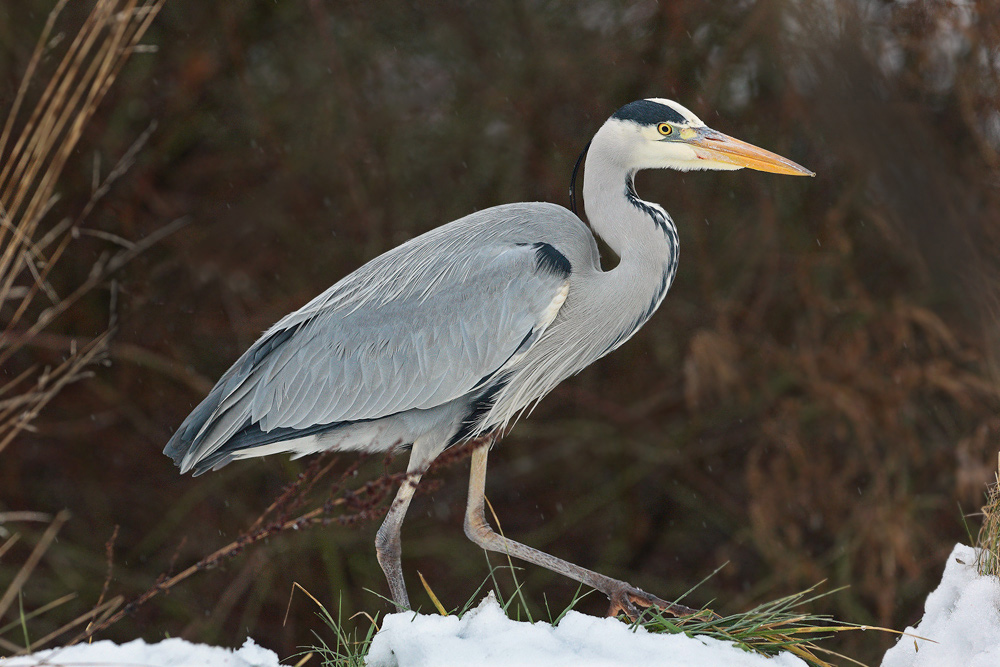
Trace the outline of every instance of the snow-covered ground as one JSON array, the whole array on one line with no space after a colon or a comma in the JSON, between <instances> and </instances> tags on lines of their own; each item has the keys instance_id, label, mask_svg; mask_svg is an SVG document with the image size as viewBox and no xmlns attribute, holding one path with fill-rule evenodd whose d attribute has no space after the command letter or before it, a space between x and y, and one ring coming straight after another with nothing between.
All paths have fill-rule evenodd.
<instances>
[{"instance_id":1,"label":"snow-covered ground","mask_svg":"<svg viewBox=\"0 0 1000 667\"><path fill-rule=\"evenodd\" d=\"M528 623L509 620L491 593L479 606L462 617L400 613L387 615L367 654L370 667L440 667L482 665L502 667L634 667L638 665L721 667L806 667L806 663L789 653L770 659L761 655L748 653L729 644L710 638L691 639L683 635L651 634L640 628L635 632L618 619L593 617L571 611L554 627L544 622Z\"/></svg>"},{"instance_id":2,"label":"snow-covered ground","mask_svg":"<svg viewBox=\"0 0 1000 667\"><path fill-rule=\"evenodd\" d=\"M370 648L368 663L371 667L545 666L604 667L647 665L678 667L803 667L806 663L789 653L769 659L712 639L634 632L617 620L569 612L556 627L508 620L492 595L462 618L402 613L386 616ZM927 598L924 616L916 628L908 628L895 647L886 653L881 667L1000 667L1000 580L975 573L975 549L957 545L949 558L940 586ZM139 640L119 646L107 641L36 653L27 657L0 659L0 667L24 667L38 665L114 665L226 667L278 667L278 656L249 639L237 650L191 644L176 638L149 645Z\"/></svg>"},{"instance_id":3,"label":"snow-covered ground","mask_svg":"<svg viewBox=\"0 0 1000 667\"><path fill-rule=\"evenodd\" d=\"M249 637L240 649L236 650L192 643L179 639L169 639L153 644L138 640L119 645L107 640L38 652L29 656L0 659L1 667L33 667L37 665L60 665L78 667L102 667L106 665L117 665L133 667L279 667L279 659L274 652L258 646Z\"/></svg>"},{"instance_id":4,"label":"snow-covered ground","mask_svg":"<svg viewBox=\"0 0 1000 667\"><path fill-rule=\"evenodd\" d=\"M896 645L887 652L881 667L1000 667L1000 582L996 578L979 576L975 569L976 552L973 548L958 544L953 550L947 561L941 583L926 599L923 618L916 627L908 627Z\"/></svg>"}]
</instances>

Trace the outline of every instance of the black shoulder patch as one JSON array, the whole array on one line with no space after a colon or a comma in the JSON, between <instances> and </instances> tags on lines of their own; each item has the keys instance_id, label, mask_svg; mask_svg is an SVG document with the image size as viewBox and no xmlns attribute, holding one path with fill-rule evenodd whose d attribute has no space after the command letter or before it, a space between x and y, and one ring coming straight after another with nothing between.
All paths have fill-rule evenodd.
<instances>
[{"instance_id":1,"label":"black shoulder patch","mask_svg":"<svg viewBox=\"0 0 1000 667\"><path fill-rule=\"evenodd\" d=\"M572 271L572 267L567 257L551 245L544 242L538 242L531 245L536 250L536 264L539 270L544 270L560 275L565 278L569 276Z\"/></svg>"},{"instance_id":2,"label":"black shoulder patch","mask_svg":"<svg viewBox=\"0 0 1000 667\"><path fill-rule=\"evenodd\" d=\"M654 125L660 122L668 122L681 123L687 120L684 116L671 107L645 99L632 102L620 108L611 117L616 119L635 122L641 125Z\"/></svg>"},{"instance_id":3,"label":"black shoulder patch","mask_svg":"<svg viewBox=\"0 0 1000 667\"><path fill-rule=\"evenodd\" d=\"M500 391L505 387L509 380L509 376L504 376L473 400L470 411L466 417L461 423L459 428L449 441L446 448L450 447L470 438L479 422L491 410Z\"/></svg>"}]
</instances>

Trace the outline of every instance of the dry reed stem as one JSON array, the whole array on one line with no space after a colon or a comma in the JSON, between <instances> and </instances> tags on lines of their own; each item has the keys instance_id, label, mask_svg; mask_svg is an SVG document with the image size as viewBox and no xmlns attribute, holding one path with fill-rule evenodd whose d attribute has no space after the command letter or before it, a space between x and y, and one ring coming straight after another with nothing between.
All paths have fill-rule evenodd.
<instances>
[{"instance_id":1,"label":"dry reed stem","mask_svg":"<svg viewBox=\"0 0 1000 667\"><path fill-rule=\"evenodd\" d=\"M184 223L180 220L115 253L105 252L67 296L61 298L49 280L55 267L81 233L81 225L114 184L131 166L155 125L141 135L101 183L95 168L95 185L88 201L76 215L51 224L45 222L57 198L55 189L63 170L102 100L162 6L164 0L95 0L91 12L79 27L26 119L20 117L40 65L57 41L52 38L58 18L69 0L60 0L49 14L0 134L0 308L12 308L0 334L0 366L33 341L52 321L142 251ZM0 386L0 453L22 432L66 385L89 376L89 366L106 359L114 326L114 314L107 330L80 345L70 338L63 359L53 366L37 364L7 374L14 376ZM8 612L68 517L66 510L50 520L49 526L0 597L0 618ZM35 642L36 647L89 620L105 621L122 603L120 596L103 603L103 597L93 609ZM21 616L21 623L73 598L68 595ZM20 653L31 649L0 638L0 647ZM15 533L0 546L0 558L19 540ZM34 313L35 323L19 329L21 321ZM49 301L45 308L36 302L40 294Z\"/></svg>"},{"instance_id":2,"label":"dry reed stem","mask_svg":"<svg viewBox=\"0 0 1000 667\"><path fill-rule=\"evenodd\" d=\"M149 129L138 139L94 192L76 218L63 220L43 231L43 224L56 198L55 187L62 172L96 110L158 12L165 0L97 0L70 43L26 120L18 121L30 88L38 74L38 68L52 41L51 37L66 0L61 0L48 16L0 135L0 307L14 308L0 335L0 365L5 364L56 318L132 258L181 224L177 222L114 254L104 253L88 274L66 297L59 297L48 279L73 240L80 237L80 225L114 183L131 165L149 133ZM53 369L36 366L20 372L0 388L0 394L10 397L0 403L0 452L29 425L64 386L86 376L86 367L106 357L112 327L79 349L72 342L66 359ZM31 312L38 312L34 324L19 330L19 323ZM36 298L43 294L50 303L40 310Z\"/></svg>"}]
</instances>

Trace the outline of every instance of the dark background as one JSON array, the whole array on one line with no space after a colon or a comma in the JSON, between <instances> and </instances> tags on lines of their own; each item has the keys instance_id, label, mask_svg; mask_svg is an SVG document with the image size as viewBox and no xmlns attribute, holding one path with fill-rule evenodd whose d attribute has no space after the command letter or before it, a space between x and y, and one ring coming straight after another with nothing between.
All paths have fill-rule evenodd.
<instances>
[{"instance_id":1,"label":"dark background","mask_svg":"<svg viewBox=\"0 0 1000 667\"><path fill-rule=\"evenodd\" d=\"M678 222L682 251L677 279L660 311L628 345L557 389L494 452L486 490L507 535L670 598L729 563L688 599L730 613L817 583L850 587L810 606L846 621L898 628L916 620L954 542L969 540L961 515L977 511L996 465L999 397L996 379L998 216L998 9L994 3L616 1L215 3L169 0L144 40L159 50L134 56L104 103L61 183L59 207L78 207L89 193L95 151L107 169L154 119L158 125L137 163L92 216L91 226L138 239L182 215L192 222L121 271L112 365L66 390L28 433L0 455L0 510L71 511L74 516L25 590L26 609L75 590L80 598L35 622L38 635L93 605L106 574L105 543L119 524L111 592L134 597L171 565L184 566L237 536L304 467L281 456L230 465L219 473L183 479L161 451L170 434L227 367L270 324L373 256L446 221L503 202L540 200L565 204L573 161L604 119L625 102L654 95L677 99L717 129L777 152L816 171L815 180L756 173L643 173L640 196L663 204ZM181 636L236 647L247 634L286 657L322 631L313 603L297 595L283 624L293 581L344 615L389 609L365 588L388 594L372 548L377 522L278 535L212 571L202 572L104 633L113 638ZM403 529L404 567L414 605L431 608L415 574L420 570L447 608L462 606L488 574L486 559L461 533L467 466L437 472L438 489L417 496ZM9 106L52 1L0 4L0 109ZM577 585L528 566L519 574L536 615L566 605ZM54 324L53 333L85 339L108 322L109 292L98 291ZM842 651L874 663L893 638L869 631L838 640ZM61 280L78 281L100 249L96 242L66 260ZM59 350L41 346L14 365L50 360ZM89 4L80 2L59 20L69 30ZM9 555L0 562L0 589L19 563ZM595 594L581 608L599 614L606 603Z\"/></svg>"}]
</instances>

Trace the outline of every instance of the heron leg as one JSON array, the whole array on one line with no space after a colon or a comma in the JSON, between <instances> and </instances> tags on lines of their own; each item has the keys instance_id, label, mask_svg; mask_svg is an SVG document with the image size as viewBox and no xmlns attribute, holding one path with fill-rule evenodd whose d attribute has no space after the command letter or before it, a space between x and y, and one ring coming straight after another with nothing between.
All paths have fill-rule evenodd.
<instances>
[{"instance_id":1,"label":"heron leg","mask_svg":"<svg viewBox=\"0 0 1000 667\"><path fill-rule=\"evenodd\" d=\"M400 611L408 610L410 607L401 566L401 528L404 518L421 477L423 470L419 468L411 470L415 462L411 456L407 479L402 482L382 524L377 533L375 543L377 559L386 577L393 601Z\"/></svg>"},{"instance_id":2,"label":"heron leg","mask_svg":"<svg viewBox=\"0 0 1000 667\"><path fill-rule=\"evenodd\" d=\"M675 616L700 614L705 612L665 601L625 582L613 579L499 535L488 524L484 516L485 482L489 446L491 442L475 450L472 457L468 500L465 521L465 533L475 543L486 550L502 553L529 562L577 581L606 594L612 602L608 613L611 617L623 611L633 619L640 614L639 608L654 606Z\"/></svg>"}]
</instances>

